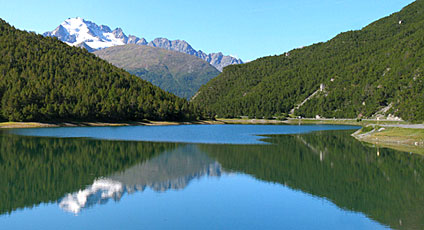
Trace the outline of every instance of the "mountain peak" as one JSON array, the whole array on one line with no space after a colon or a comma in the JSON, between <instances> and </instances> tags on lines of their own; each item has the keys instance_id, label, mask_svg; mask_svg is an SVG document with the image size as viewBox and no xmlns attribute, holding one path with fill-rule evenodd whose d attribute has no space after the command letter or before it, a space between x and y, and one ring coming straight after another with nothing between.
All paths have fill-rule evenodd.
<instances>
[{"instance_id":1,"label":"mountain peak","mask_svg":"<svg viewBox=\"0 0 424 230\"><path fill-rule=\"evenodd\" d=\"M146 45L180 52L195 56L208 62L221 71L226 66L233 64L241 64L244 62L237 58L230 56L225 56L220 52L218 53L206 54L200 50L198 51L193 48L189 43L184 40L170 40L166 38L159 37L148 43L144 38L140 38L133 35L126 36L122 29L118 27L112 31L107 25L98 25L95 23L84 19L80 17L67 18L64 22L62 22L55 30L42 34L45 36L56 37L69 45L83 47L92 52L96 50L102 49L118 45L133 44L142 45Z\"/></svg>"},{"instance_id":2,"label":"mountain peak","mask_svg":"<svg viewBox=\"0 0 424 230\"><path fill-rule=\"evenodd\" d=\"M63 22L60 25L66 28L77 28L82 26L88 22L90 23L92 22L86 21L83 18L77 17L74 18L69 18L67 19Z\"/></svg>"},{"instance_id":3,"label":"mountain peak","mask_svg":"<svg viewBox=\"0 0 424 230\"><path fill-rule=\"evenodd\" d=\"M77 21L84 22L85 20L83 18L79 17L71 17L67 19L63 22L70 22Z\"/></svg>"},{"instance_id":4,"label":"mountain peak","mask_svg":"<svg viewBox=\"0 0 424 230\"><path fill-rule=\"evenodd\" d=\"M120 28L116 28L113 32L108 26L104 25L99 26L95 23L84 19L80 17L75 17L73 18L68 18L63 22L53 31L44 33L45 37L46 36L56 37L69 45L83 47L93 51L117 45L122 45L126 44L128 39L127 37Z\"/></svg>"}]
</instances>

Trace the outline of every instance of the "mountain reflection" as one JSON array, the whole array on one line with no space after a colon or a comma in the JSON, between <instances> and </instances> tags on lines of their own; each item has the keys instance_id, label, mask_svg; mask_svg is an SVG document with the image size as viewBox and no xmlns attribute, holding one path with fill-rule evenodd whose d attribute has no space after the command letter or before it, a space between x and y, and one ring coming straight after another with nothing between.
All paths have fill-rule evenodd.
<instances>
[{"instance_id":1,"label":"mountain reflection","mask_svg":"<svg viewBox=\"0 0 424 230\"><path fill-rule=\"evenodd\" d=\"M183 144L118 141L108 141L79 138L50 138L18 136L0 132L0 214L8 213L21 208L30 208L42 203L49 203L57 201L67 194L80 190L91 184L97 179L120 172L169 150L183 146Z\"/></svg>"},{"instance_id":2,"label":"mountain reflection","mask_svg":"<svg viewBox=\"0 0 424 230\"><path fill-rule=\"evenodd\" d=\"M114 173L114 174L105 178L98 179L84 189L74 193L67 195L60 200L59 205L63 210L77 214L86 208L92 207L97 204L103 204L110 200L119 201L123 195L146 190L144 189L149 188L157 192L163 192L172 189L183 189L194 179L199 179L205 176L221 176L221 166L205 154L202 154L195 145L187 145L164 153L149 160L131 167L121 172Z\"/></svg>"},{"instance_id":3,"label":"mountain reflection","mask_svg":"<svg viewBox=\"0 0 424 230\"><path fill-rule=\"evenodd\" d=\"M192 180L209 176L220 176L225 172L233 172L251 175L258 180L280 184L299 191L327 199L342 209L363 213L370 218L394 229L421 229L424 225L424 157L387 149L375 149L362 144L350 136L351 131L325 131L294 135L274 135L262 140L270 144L253 145L189 144L115 141L84 139L74 139L26 137L0 133L0 176L0 214L9 213L17 209L31 207L43 203L58 203L63 210L74 213L79 213L88 208L114 200L119 201L124 195L149 189L159 192L186 188Z\"/></svg>"},{"instance_id":4,"label":"mountain reflection","mask_svg":"<svg viewBox=\"0 0 424 230\"><path fill-rule=\"evenodd\" d=\"M122 183L108 179L99 179L94 181L93 185L91 185L85 189L72 194L69 194L62 199L59 204L60 208L66 211L71 212L76 214L80 212L82 208L86 207L90 207L96 204L103 204L107 202L111 198L116 201L120 199L124 191L124 187Z\"/></svg>"}]
</instances>

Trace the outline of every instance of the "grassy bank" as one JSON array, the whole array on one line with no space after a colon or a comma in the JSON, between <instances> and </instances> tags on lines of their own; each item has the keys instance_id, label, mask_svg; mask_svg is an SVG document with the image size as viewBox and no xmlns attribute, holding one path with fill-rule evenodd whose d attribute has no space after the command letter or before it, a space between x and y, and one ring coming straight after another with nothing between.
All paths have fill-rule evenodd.
<instances>
[{"instance_id":1,"label":"grassy bank","mask_svg":"<svg viewBox=\"0 0 424 230\"><path fill-rule=\"evenodd\" d=\"M390 148L402 151L416 153L420 154L424 154L424 129L403 128L399 127L386 127L375 125L364 127L353 134L352 136L361 141L377 146Z\"/></svg>"},{"instance_id":2,"label":"grassy bank","mask_svg":"<svg viewBox=\"0 0 424 230\"><path fill-rule=\"evenodd\" d=\"M377 147L385 147L395 149L400 151L424 154L424 128L410 128L415 126L405 121L380 120L370 119L359 120L353 119L290 119L282 121L277 120L255 119L217 119L226 124L289 124L293 125L298 124L317 124L340 125L347 125L362 126L363 128L351 135L360 141L371 144Z\"/></svg>"}]
</instances>

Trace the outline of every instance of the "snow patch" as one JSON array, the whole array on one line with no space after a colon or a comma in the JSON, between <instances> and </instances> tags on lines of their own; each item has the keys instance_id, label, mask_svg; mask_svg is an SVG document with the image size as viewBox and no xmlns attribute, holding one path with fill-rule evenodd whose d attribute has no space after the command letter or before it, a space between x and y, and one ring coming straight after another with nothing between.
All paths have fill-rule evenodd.
<instances>
[{"instance_id":1,"label":"snow patch","mask_svg":"<svg viewBox=\"0 0 424 230\"><path fill-rule=\"evenodd\" d=\"M64 21L60 26L64 28L69 35L69 37L75 36L75 40L64 40L68 45L75 46L84 42L90 47L94 49L101 49L113 46L126 44L127 37L122 33L122 37L117 37L109 27L105 26L99 26L91 21L87 21L79 17L74 18L70 18ZM54 36L58 36L60 31L57 29L51 33Z\"/></svg>"}]
</instances>

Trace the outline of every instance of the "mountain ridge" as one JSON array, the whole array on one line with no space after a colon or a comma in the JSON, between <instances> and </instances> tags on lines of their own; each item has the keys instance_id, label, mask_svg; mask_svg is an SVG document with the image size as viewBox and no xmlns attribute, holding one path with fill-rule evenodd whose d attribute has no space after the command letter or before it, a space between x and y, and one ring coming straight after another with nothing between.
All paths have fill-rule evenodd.
<instances>
[{"instance_id":1,"label":"mountain ridge","mask_svg":"<svg viewBox=\"0 0 424 230\"><path fill-rule=\"evenodd\" d=\"M112 46L130 44L144 45L166 49L180 52L195 56L208 62L220 71L222 71L225 66L236 64L243 64L243 61L230 55L224 55L220 52L207 54L200 50L196 50L187 42L183 40L170 40L166 38L157 38L149 42L145 38L140 38L134 35L126 35L120 27L112 30L107 25L98 25L95 23L79 17L75 18L68 18L63 22L54 30L43 33L44 36L55 37L69 45L82 47L87 49L90 52L101 49L107 48Z\"/></svg>"}]
</instances>

